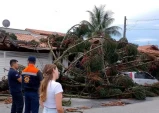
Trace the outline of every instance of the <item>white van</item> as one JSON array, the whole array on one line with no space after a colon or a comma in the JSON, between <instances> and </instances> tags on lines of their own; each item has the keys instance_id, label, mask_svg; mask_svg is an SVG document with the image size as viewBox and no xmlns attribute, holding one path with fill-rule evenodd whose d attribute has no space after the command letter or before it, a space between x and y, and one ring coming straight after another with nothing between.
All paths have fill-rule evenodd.
<instances>
[{"instance_id":1,"label":"white van","mask_svg":"<svg viewBox=\"0 0 159 113\"><path fill-rule=\"evenodd\" d=\"M121 72L121 74L126 75L127 75L131 78L132 78L134 82L140 85L148 85L153 84L159 82L157 79L150 74L146 72Z\"/></svg>"}]
</instances>

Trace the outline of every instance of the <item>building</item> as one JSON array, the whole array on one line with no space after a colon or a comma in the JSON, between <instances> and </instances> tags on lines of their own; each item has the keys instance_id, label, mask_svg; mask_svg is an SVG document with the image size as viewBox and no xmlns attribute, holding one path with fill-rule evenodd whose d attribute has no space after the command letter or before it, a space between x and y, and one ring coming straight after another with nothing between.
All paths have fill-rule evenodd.
<instances>
[{"instance_id":1,"label":"building","mask_svg":"<svg viewBox=\"0 0 159 113\"><path fill-rule=\"evenodd\" d=\"M44 31L40 30L28 29L23 30L15 29L0 27L0 30L2 30L6 32L6 33L13 34L17 37L17 40L15 41L5 40L3 43L3 39L1 36L3 34L0 34L0 78L1 77L5 75L7 75L8 72L4 70L8 70L10 66L9 63L10 59L16 59L20 62L18 63L25 66L27 65L27 60L28 56L32 55L36 57L37 57L37 61L36 66L40 69L42 69L44 65L48 63L52 63L52 54L50 53L50 49L47 44L43 43L40 43L37 47L31 46L30 45L26 43L33 40L37 41L35 42L40 42L40 39L44 38L44 39L48 37L46 36L53 34L57 34L61 36L63 36L66 34L56 32ZM58 49L55 47L51 47L55 50Z\"/></svg>"}]
</instances>

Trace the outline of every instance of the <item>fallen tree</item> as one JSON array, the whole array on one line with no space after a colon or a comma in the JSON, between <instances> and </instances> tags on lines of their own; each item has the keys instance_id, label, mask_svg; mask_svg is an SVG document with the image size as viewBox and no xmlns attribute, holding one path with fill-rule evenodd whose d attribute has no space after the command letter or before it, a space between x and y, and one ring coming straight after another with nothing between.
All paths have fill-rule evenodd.
<instances>
[{"instance_id":1,"label":"fallen tree","mask_svg":"<svg viewBox=\"0 0 159 113\"><path fill-rule=\"evenodd\" d=\"M128 98L133 97L139 99L145 99L145 95L148 96L157 96L158 87L155 91L150 90L146 87L140 87L132 82L129 78L125 78L124 76L116 76L118 72L123 71L148 71L154 65L154 61L156 65L157 64L155 59L153 59L148 55L143 53L139 53L136 45L129 43L124 37L118 41L110 38L100 37L93 37L87 40L83 40L78 38L73 35L68 36L70 37L64 39L62 45L61 44L59 40L58 36L51 35L45 42L51 44L55 44L56 42L57 47L61 47L58 54L53 52L51 47L50 49L54 55L55 62L59 68L60 71L62 72L59 80L63 87L64 91L64 95L68 97L94 98ZM63 66L60 60L67 58L71 55L75 55L74 60L70 61L70 65L67 67ZM8 84L7 79L3 79L0 83L1 89L0 87L0 92L4 93L4 92L8 90ZM20 73L24 66L20 66ZM148 87L153 87L152 85Z\"/></svg>"}]
</instances>

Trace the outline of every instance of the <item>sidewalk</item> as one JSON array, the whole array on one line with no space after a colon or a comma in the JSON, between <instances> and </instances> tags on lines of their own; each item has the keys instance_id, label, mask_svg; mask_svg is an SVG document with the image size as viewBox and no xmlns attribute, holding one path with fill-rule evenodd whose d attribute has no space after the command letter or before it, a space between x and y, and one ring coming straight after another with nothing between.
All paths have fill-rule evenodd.
<instances>
[{"instance_id":1,"label":"sidewalk","mask_svg":"<svg viewBox=\"0 0 159 113\"><path fill-rule=\"evenodd\" d=\"M84 112L82 113L150 113L150 111L150 110L154 112L151 112L152 113L159 113L159 109L158 105L159 101L159 98L147 98L147 100L145 101L141 101L125 99L121 99L121 101L126 102L124 103L128 103L124 106L104 107L101 106L101 103L104 103L113 101L117 101L119 100L111 99L101 99L97 100L83 99L77 99L75 98L70 101L72 101L72 105L70 106L71 108L87 106L85 107L91 107L91 109L83 110L79 110ZM11 104L9 104L7 105L1 102L0 105L0 112L3 113L8 113L10 112ZM42 109L40 107L40 112L38 113L42 113ZM69 107L64 107L67 108Z\"/></svg>"}]
</instances>

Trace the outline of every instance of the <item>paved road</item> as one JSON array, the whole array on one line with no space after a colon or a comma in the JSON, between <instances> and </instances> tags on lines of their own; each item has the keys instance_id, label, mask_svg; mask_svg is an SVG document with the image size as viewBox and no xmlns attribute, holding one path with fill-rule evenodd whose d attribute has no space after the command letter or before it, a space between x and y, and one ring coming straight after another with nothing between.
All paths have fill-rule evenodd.
<instances>
[{"instance_id":1,"label":"paved road","mask_svg":"<svg viewBox=\"0 0 159 113\"><path fill-rule=\"evenodd\" d=\"M130 103L125 106L106 107L101 107L100 104L104 102L104 103L106 102L115 101L110 99L100 100L96 100L80 99L72 99L72 106L70 107L78 107L85 106L92 107L92 108L87 110L83 110L82 109L83 113L159 113L159 98L147 98L147 100L145 101L128 100L127 99L121 100L127 103ZM9 113L10 111L10 109L11 105L6 105L2 103L0 103L0 113ZM39 113L43 113L42 112L41 108Z\"/></svg>"},{"instance_id":2,"label":"paved road","mask_svg":"<svg viewBox=\"0 0 159 113\"><path fill-rule=\"evenodd\" d=\"M84 113L159 113L159 98L149 98L148 101L136 103L131 104L124 106L120 107L122 106L111 107L99 108L94 108L93 110L93 108L89 110L84 111Z\"/></svg>"}]
</instances>

